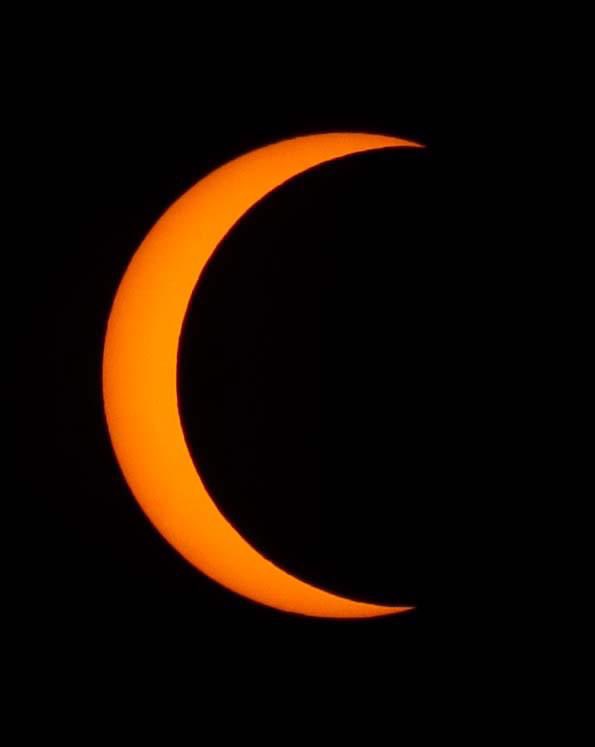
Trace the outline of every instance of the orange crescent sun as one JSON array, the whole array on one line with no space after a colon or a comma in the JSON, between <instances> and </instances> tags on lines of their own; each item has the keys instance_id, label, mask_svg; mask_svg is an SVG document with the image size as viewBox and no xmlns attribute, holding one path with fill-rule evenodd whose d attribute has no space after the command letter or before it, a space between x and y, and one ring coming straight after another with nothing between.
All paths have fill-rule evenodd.
<instances>
[{"instance_id":1,"label":"orange crescent sun","mask_svg":"<svg viewBox=\"0 0 595 747\"><path fill-rule=\"evenodd\" d=\"M180 335L190 298L205 265L227 233L257 201L294 176L324 162L354 153L390 147L422 147L415 143L392 137L369 134L336 133L298 137L255 150L213 171L182 196L164 213L134 254L117 291L108 321L103 358L103 398L108 427L115 454L128 484L144 512L165 539L200 571L229 589L255 601L284 611L317 617L358 618L395 614L412 608L362 603L327 592L282 571L246 542L216 507L196 470L184 438L178 407L177 380L177 358Z\"/></svg>"}]
</instances>

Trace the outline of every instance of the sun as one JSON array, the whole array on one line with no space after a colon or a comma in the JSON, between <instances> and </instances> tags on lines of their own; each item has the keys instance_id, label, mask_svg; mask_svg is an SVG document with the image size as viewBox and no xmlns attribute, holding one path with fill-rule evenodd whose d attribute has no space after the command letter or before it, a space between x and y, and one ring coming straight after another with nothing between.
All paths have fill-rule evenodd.
<instances>
[{"instance_id":1,"label":"sun","mask_svg":"<svg viewBox=\"0 0 595 747\"><path fill-rule=\"evenodd\" d=\"M103 360L103 396L108 428L115 454L128 484L141 507L163 537L195 567L230 590L280 610L318 617L355 618L394 614L411 608L369 604L328 593L281 570L245 541L218 509L196 471L186 443L178 409L177 384L177 355L181 331L190 299L205 265L227 233L257 201L294 176L327 161L361 152L385 148L422 147L415 143L393 137L372 134L332 133L299 137L261 148L229 162L201 180L166 211L135 253L117 291L108 321Z\"/></svg>"}]
</instances>

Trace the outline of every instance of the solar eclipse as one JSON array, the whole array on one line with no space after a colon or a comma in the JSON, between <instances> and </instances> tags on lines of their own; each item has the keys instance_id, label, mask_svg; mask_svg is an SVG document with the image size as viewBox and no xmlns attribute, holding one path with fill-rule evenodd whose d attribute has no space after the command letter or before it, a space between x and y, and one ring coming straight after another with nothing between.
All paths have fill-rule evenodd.
<instances>
[{"instance_id":1,"label":"solar eclipse","mask_svg":"<svg viewBox=\"0 0 595 747\"><path fill-rule=\"evenodd\" d=\"M409 608L364 603L326 592L281 570L248 544L224 517L208 493L190 457L180 421L176 372L179 340L190 297L209 258L232 227L259 200L292 177L325 162L342 156L383 148L420 146L408 141L378 135L335 133L297 138L255 150L227 164L201 180L166 211L136 252L119 286L109 319L103 357L103 395L109 434L120 466L136 499L157 529L191 564L222 585L253 600L281 610L318 617L373 617L401 612Z\"/></svg>"}]
</instances>

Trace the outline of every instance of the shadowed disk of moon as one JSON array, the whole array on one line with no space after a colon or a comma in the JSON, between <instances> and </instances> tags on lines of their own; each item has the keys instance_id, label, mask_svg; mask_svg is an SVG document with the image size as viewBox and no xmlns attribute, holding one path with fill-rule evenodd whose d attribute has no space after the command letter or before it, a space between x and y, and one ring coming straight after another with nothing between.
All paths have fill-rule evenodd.
<instances>
[{"instance_id":1,"label":"shadowed disk of moon","mask_svg":"<svg viewBox=\"0 0 595 747\"><path fill-rule=\"evenodd\" d=\"M405 611L410 607L369 604L333 594L294 577L265 558L238 533L215 505L194 465L185 438L178 407L177 360L180 336L192 293L207 262L229 231L256 202L296 175L325 162L351 154L383 148L420 146L394 137L351 133L333 133L300 137L255 150L228 163L206 176L170 207L151 230L131 260L118 289L108 321L103 360L103 396L108 428L115 454L127 482L140 506L163 537L195 567L230 590L257 602L288 612L319 617L352 618L381 616Z\"/></svg>"}]
</instances>

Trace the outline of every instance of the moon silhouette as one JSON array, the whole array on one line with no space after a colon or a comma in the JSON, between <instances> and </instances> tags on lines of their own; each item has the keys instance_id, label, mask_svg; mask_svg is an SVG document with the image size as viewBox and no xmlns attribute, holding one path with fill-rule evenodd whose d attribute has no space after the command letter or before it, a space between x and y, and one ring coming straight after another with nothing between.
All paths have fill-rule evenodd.
<instances>
[{"instance_id":1,"label":"moon silhouette","mask_svg":"<svg viewBox=\"0 0 595 747\"><path fill-rule=\"evenodd\" d=\"M206 263L229 231L256 202L292 177L327 161L363 151L397 147L422 147L415 143L392 137L371 134L335 133L299 137L257 149L232 161L210 173L175 202L156 223L133 256L117 290L108 321L103 356L103 399L109 434L119 464L129 486L140 506L161 535L196 568L231 591L273 608L309 616L335 618L365 618L404 612L412 607L386 606L361 602L330 593L294 577L273 564L241 537L212 501L194 465L185 440L178 407L177 360L180 335L191 296Z\"/></svg>"}]
</instances>

